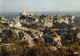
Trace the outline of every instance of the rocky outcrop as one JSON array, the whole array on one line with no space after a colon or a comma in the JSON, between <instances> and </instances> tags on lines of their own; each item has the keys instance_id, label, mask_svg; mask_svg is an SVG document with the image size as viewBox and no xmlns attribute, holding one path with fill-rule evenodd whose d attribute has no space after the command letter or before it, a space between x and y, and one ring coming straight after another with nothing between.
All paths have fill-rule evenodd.
<instances>
[{"instance_id":1,"label":"rocky outcrop","mask_svg":"<svg viewBox=\"0 0 80 56\"><path fill-rule=\"evenodd\" d=\"M22 16L26 16L29 15L25 12L22 12L21 15Z\"/></svg>"},{"instance_id":2,"label":"rocky outcrop","mask_svg":"<svg viewBox=\"0 0 80 56\"><path fill-rule=\"evenodd\" d=\"M17 38L18 36L20 40L30 40L31 38L31 36L27 33L21 30L15 30L13 31L15 34Z\"/></svg>"},{"instance_id":3,"label":"rocky outcrop","mask_svg":"<svg viewBox=\"0 0 80 56\"><path fill-rule=\"evenodd\" d=\"M51 38L53 38L53 43L56 44L57 47L60 47L62 45L61 42L61 37L58 35L55 36Z\"/></svg>"},{"instance_id":4,"label":"rocky outcrop","mask_svg":"<svg viewBox=\"0 0 80 56\"><path fill-rule=\"evenodd\" d=\"M80 32L78 33L77 34L77 38L80 39Z\"/></svg>"},{"instance_id":5,"label":"rocky outcrop","mask_svg":"<svg viewBox=\"0 0 80 56\"><path fill-rule=\"evenodd\" d=\"M54 28L54 23L58 23L56 22L61 23L65 24L63 23L69 24L70 23L74 23L74 21L73 21L75 18L75 16L69 15L71 16L67 15L59 16L54 16L44 15L38 16L37 14L31 13L22 12L20 17L19 15L17 18L12 18L14 19L7 20L3 17L0 17L0 23L1 21L3 25L4 22L8 24L7 28L8 27L7 29L6 27L6 30L9 29L13 32L17 39L18 40L28 40L28 45L29 47L33 47L33 46L37 44L35 42L34 44L34 39L39 38L43 40L44 42L45 44L45 42L48 43L49 43L54 46L59 47L62 45L61 40L61 39L60 35L56 32L56 29L52 31L50 27L52 27L53 26ZM77 33L77 38L80 39L80 36L79 38L80 34L80 33ZM3 27L1 30L0 28L0 32L3 33L3 29L4 31ZM43 29L41 30L37 29L39 28ZM58 31L61 33L58 28L57 32ZM52 47L51 47L51 48L55 49ZM61 24L60 26L62 27ZM0 41L1 43L1 39ZM59 27L59 24L58 25Z\"/></svg>"},{"instance_id":6,"label":"rocky outcrop","mask_svg":"<svg viewBox=\"0 0 80 56\"><path fill-rule=\"evenodd\" d=\"M27 17L38 16L36 14L32 13L21 12L23 13L19 14L23 17Z\"/></svg>"},{"instance_id":7,"label":"rocky outcrop","mask_svg":"<svg viewBox=\"0 0 80 56\"><path fill-rule=\"evenodd\" d=\"M54 46L60 47L62 45L61 42L61 37L58 35L56 35L52 37L47 35L48 36L44 36L44 41L53 45Z\"/></svg>"},{"instance_id":8,"label":"rocky outcrop","mask_svg":"<svg viewBox=\"0 0 80 56\"><path fill-rule=\"evenodd\" d=\"M18 17L16 18L15 18L11 20L10 19L9 26L10 27L17 27L18 28L22 26L19 20L19 17Z\"/></svg>"},{"instance_id":9,"label":"rocky outcrop","mask_svg":"<svg viewBox=\"0 0 80 56\"><path fill-rule=\"evenodd\" d=\"M11 22L9 25L9 27L17 27L17 28L22 26L19 21L17 22Z\"/></svg>"},{"instance_id":10,"label":"rocky outcrop","mask_svg":"<svg viewBox=\"0 0 80 56\"><path fill-rule=\"evenodd\" d=\"M32 38L36 38L41 37L43 36L43 32L38 31L38 30L31 29L27 32L29 32L30 35L31 33Z\"/></svg>"},{"instance_id":11,"label":"rocky outcrop","mask_svg":"<svg viewBox=\"0 0 80 56\"><path fill-rule=\"evenodd\" d=\"M53 19L51 19L47 17L44 18L40 20L43 25L43 26L48 27L52 27L53 25Z\"/></svg>"},{"instance_id":12,"label":"rocky outcrop","mask_svg":"<svg viewBox=\"0 0 80 56\"><path fill-rule=\"evenodd\" d=\"M59 22L57 23L62 23L63 22L67 24L72 23L74 23L75 16L71 15L64 15L62 16L54 17L53 22L54 23Z\"/></svg>"},{"instance_id":13,"label":"rocky outcrop","mask_svg":"<svg viewBox=\"0 0 80 56\"><path fill-rule=\"evenodd\" d=\"M7 22L7 19L1 16L0 17L0 22L4 23Z\"/></svg>"}]
</instances>

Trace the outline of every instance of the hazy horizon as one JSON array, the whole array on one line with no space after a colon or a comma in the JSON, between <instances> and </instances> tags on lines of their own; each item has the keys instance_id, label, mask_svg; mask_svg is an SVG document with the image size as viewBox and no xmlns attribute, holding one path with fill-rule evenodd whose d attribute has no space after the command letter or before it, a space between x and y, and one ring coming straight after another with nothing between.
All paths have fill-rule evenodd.
<instances>
[{"instance_id":1,"label":"hazy horizon","mask_svg":"<svg viewBox=\"0 0 80 56\"><path fill-rule=\"evenodd\" d=\"M35 12L28 12L24 11L27 13L37 13L39 15L43 14L52 15L72 15L79 16L80 18L80 12L74 12L76 11L72 12L71 11L69 12L70 11L65 12L59 11L47 12L49 11L45 12L40 11L39 13L39 11ZM0 16L2 16L6 18L14 18L18 16L20 16L20 12L15 12L17 13L13 12L9 12L5 13L0 13Z\"/></svg>"},{"instance_id":2,"label":"hazy horizon","mask_svg":"<svg viewBox=\"0 0 80 56\"><path fill-rule=\"evenodd\" d=\"M0 8L1 6L0 11L2 13L8 13L15 12L13 13L18 12L23 12L24 11L28 12L41 11L49 11L47 12L52 11L80 11L80 0L0 0Z\"/></svg>"}]
</instances>

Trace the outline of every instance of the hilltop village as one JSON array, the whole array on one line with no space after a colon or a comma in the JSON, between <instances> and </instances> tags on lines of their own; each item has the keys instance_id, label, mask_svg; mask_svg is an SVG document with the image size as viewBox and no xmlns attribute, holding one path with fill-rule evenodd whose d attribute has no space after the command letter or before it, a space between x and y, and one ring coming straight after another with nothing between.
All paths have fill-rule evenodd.
<instances>
[{"instance_id":1,"label":"hilltop village","mask_svg":"<svg viewBox=\"0 0 80 56\"><path fill-rule=\"evenodd\" d=\"M12 46L13 44L13 46L17 46L19 43L19 46L22 42L24 44L23 42L27 43L26 44L25 46L29 49L29 48L33 48L35 46L40 43L43 44L41 43L46 43L50 44L50 47L49 48L56 50L62 48L64 46L70 46L72 44L79 44L80 42L80 31L79 26L76 25L74 19L75 21L76 16L72 15L54 15L56 16L48 15L43 15L45 14L39 15L35 13L29 13L23 12L19 14L21 15L15 18L9 19L3 18L5 17L0 16L0 52L1 50L0 54L4 53L4 52L2 52L2 50L1 46L7 46L6 48L8 48L8 46ZM78 51L72 51L74 52L70 55L73 55L78 54L79 56ZM6 54L6 55L10 55L9 53L5 53ZM22 47L26 48L24 46ZM10 54L12 55L14 55L14 54ZM16 45L14 44L17 43ZM17 47L16 49L18 50ZM18 54L16 55L18 56ZM23 55L22 53L21 55ZM60 55L62 55L61 53ZM50 54L49 56L51 56Z\"/></svg>"}]
</instances>

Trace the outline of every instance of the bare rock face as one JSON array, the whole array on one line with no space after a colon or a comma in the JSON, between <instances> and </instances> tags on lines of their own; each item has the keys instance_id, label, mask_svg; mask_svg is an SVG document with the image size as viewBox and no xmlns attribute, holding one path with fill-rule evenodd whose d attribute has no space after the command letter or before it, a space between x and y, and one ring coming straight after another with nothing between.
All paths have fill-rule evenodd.
<instances>
[{"instance_id":1,"label":"bare rock face","mask_svg":"<svg viewBox=\"0 0 80 56\"><path fill-rule=\"evenodd\" d=\"M80 33L77 33L77 38L80 39Z\"/></svg>"},{"instance_id":2,"label":"bare rock face","mask_svg":"<svg viewBox=\"0 0 80 56\"><path fill-rule=\"evenodd\" d=\"M30 29L29 32L31 32L32 37L35 38L42 37L43 36L43 32L37 31L39 30Z\"/></svg>"},{"instance_id":3,"label":"bare rock face","mask_svg":"<svg viewBox=\"0 0 80 56\"><path fill-rule=\"evenodd\" d=\"M7 19L1 16L0 17L0 22L4 23L8 20Z\"/></svg>"},{"instance_id":4,"label":"bare rock face","mask_svg":"<svg viewBox=\"0 0 80 56\"><path fill-rule=\"evenodd\" d=\"M48 33L46 36L43 36L45 42L50 43L54 46L59 47L63 44L61 44L61 39L60 35L56 34L58 33L53 32L51 35L51 37Z\"/></svg>"},{"instance_id":5,"label":"bare rock face","mask_svg":"<svg viewBox=\"0 0 80 56\"><path fill-rule=\"evenodd\" d=\"M74 23L75 16L72 16L71 21L71 23Z\"/></svg>"},{"instance_id":6,"label":"bare rock face","mask_svg":"<svg viewBox=\"0 0 80 56\"><path fill-rule=\"evenodd\" d=\"M37 44L34 43L34 39L36 38L32 38L32 36L28 33L24 32L26 31L18 30L14 30L14 32L17 38L19 38L21 40L28 40L28 47L32 47ZM36 35L35 34L35 36L36 36Z\"/></svg>"},{"instance_id":7,"label":"bare rock face","mask_svg":"<svg viewBox=\"0 0 80 56\"><path fill-rule=\"evenodd\" d=\"M19 21L17 22L10 22L12 23L8 25L11 27L17 27L17 28L22 26Z\"/></svg>"},{"instance_id":8,"label":"bare rock face","mask_svg":"<svg viewBox=\"0 0 80 56\"><path fill-rule=\"evenodd\" d=\"M74 23L75 16L71 15L64 15L62 16L54 17L54 20L53 20L56 24L56 22L61 23L63 22L67 24L72 23Z\"/></svg>"},{"instance_id":9,"label":"bare rock face","mask_svg":"<svg viewBox=\"0 0 80 56\"><path fill-rule=\"evenodd\" d=\"M66 22L64 23L69 24L69 23L68 19L70 18L66 18L62 19L64 18L59 18L58 20L54 20L59 23Z\"/></svg>"},{"instance_id":10,"label":"bare rock face","mask_svg":"<svg viewBox=\"0 0 80 56\"><path fill-rule=\"evenodd\" d=\"M21 15L22 16L26 16L29 15L25 12L22 12Z\"/></svg>"},{"instance_id":11,"label":"bare rock face","mask_svg":"<svg viewBox=\"0 0 80 56\"><path fill-rule=\"evenodd\" d=\"M53 37L53 42L54 40L53 44L55 42L56 43L58 47L62 45L61 42L61 38L58 34L56 37Z\"/></svg>"},{"instance_id":12,"label":"bare rock face","mask_svg":"<svg viewBox=\"0 0 80 56\"><path fill-rule=\"evenodd\" d=\"M42 22L43 26L48 27L52 27L53 25L53 20L49 18L46 17L46 18L41 19L41 24Z\"/></svg>"},{"instance_id":13,"label":"bare rock face","mask_svg":"<svg viewBox=\"0 0 80 56\"><path fill-rule=\"evenodd\" d=\"M31 13L29 14L25 12L22 12L21 15L23 17L30 17L35 16L34 13Z\"/></svg>"},{"instance_id":14,"label":"bare rock face","mask_svg":"<svg viewBox=\"0 0 80 56\"><path fill-rule=\"evenodd\" d=\"M17 27L18 28L22 26L20 22L19 21L19 17L12 19L9 23L9 27Z\"/></svg>"},{"instance_id":15,"label":"bare rock face","mask_svg":"<svg viewBox=\"0 0 80 56\"><path fill-rule=\"evenodd\" d=\"M58 16L53 18L53 16L50 16L48 15L48 16L44 15L43 16L39 16L35 14L35 15L34 14L29 14L25 12L22 12L20 17L14 18L9 20L7 20L4 17L0 17L0 22L3 22L4 23L4 22L7 22L8 23L9 27L8 28L14 31L14 33L16 37L19 38L19 40L28 40L29 41L28 43L30 48L31 47L37 44L34 43L34 40L35 38L41 38L42 40L45 41L46 43L51 43L52 45L57 47L61 46L62 44L61 44L61 38L60 35L58 35L57 33L52 31L51 28L47 30L44 30L45 28L49 28L49 27L55 26L53 25L54 22L56 23L56 22L61 23L63 22L67 24L69 24L69 23L74 23L74 21L73 20L75 19L75 16L70 15L70 16L65 16L63 15L63 16ZM80 33L77 33L77 38L80 39ZM39 27L34 26L34 23L36 25L38 24L41 25ZM36 28L39 28L40 27L40 28L42 28L42 30L37 30ZM31 27L30 29L29 26L32 26L33 25L33 27L36 27L35 29ZM56 48L51 46L51 49L55 49L56 50ZM22 25L24 25L23 27ZM10 27L12 27L12 29ZM43 29L44 31L42 31ZM2 32L2 30L1 31ZM43 27L42 27L43 26ZM27 27L28 27L28 28ZM10 34L9 34L10 35Z\"/></svg>"},{"instance_id":16,"label":"bare rock face","mask_svg":"<svg viewBox=\"0 0 80 56\"><path fill-rule=\"evenodd\" d=\"M21 30L14 30L15 35L21 39L19 40L31 40L32 39L30 35L25 32Z\"/></svg>"}]
</instances>

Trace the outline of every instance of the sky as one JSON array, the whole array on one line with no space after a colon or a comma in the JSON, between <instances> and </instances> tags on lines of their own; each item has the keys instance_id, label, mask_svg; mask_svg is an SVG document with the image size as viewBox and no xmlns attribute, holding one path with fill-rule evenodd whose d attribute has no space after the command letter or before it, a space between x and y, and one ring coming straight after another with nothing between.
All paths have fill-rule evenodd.
<instances>
[{"instance_id":1,"label":"sky","mask_svg":"<svg viewBox=\"0 0 80 56\"><path fill-rule=\"evenodd\" d=\"M0 12L21 12L26 11L27 13L27 11L31 12L38 11L80 11L80 0L0 0Z\"/></svg>"}]
</instances>

